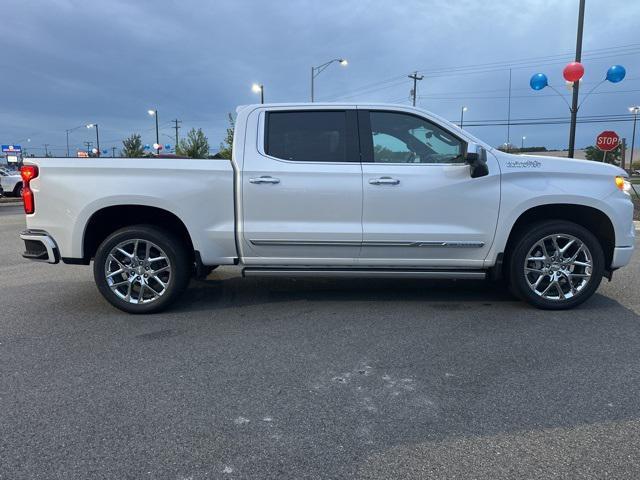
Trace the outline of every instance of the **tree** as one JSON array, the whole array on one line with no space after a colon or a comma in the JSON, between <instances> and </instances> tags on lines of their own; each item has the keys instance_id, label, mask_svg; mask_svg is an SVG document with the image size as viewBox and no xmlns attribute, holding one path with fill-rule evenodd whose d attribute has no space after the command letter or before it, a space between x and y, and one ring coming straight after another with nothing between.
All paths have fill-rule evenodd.
<instances>
[{"instance_id":1,"label":"tree","mask_svg":"<svg viewBox=\"0 0 640 480\"><path fill-rule=\"evenodd\" d=\"M124 139L123 144L122 154L124 157L135 158L143 157L144 151L140 134L132 134L132 135Z\"/></svg>"},{"instance_id":2,"label":"tree","mask_svg":"<svg viewBox=\"0 0 640 480\"><path fill-rule=\"evenodd\" d=\"M234 119L231 113L229 113L228 116L230 126L226 130L226 134L223 142L220 144L219 151L216 155L217 158L230 159L232 158L232 150L234 133L235 123Z\"/></svg>"},{"instance_id":3,"label":"tree","mask_svg":"<svg viewBox=\"0 0 640 480\"><path fill-rule=\"evenodd\" d=\"M197 130L193 128L188 133L186 139L182 139L176 149L176 154L192 158L207 158L209 153L209 147L208 140L201 128Z\"/></svg>"},{"instance_id":4,"label":"tree","mask_svg":"<svg viewBox=\"0 0 640 480\"><path fill-rule=\"evenodd\" d=\"M613 151L607 152L605 159L604 152L600 150L593 146L589 146L585 148L585 158L589 160L597 161L602 162L604 157L606 163L616 164L620 165L622 160L622 144L619 144Z\"/></svg>"}]
</instances>

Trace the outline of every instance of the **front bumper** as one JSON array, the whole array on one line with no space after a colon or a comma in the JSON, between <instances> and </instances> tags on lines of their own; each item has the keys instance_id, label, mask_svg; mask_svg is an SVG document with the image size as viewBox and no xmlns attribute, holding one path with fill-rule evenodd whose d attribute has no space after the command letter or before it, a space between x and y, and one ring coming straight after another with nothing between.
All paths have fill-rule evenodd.
<instances>
[{"instance_id":1,"label":"front bumper","mask_svg":"<svg viewBox=\"0 0 640 480\"><path fill-rule=\"evenodd\" d=\"M25 250L21 256L30 260L50 263L55 264L60 261L60 256L58 248L54 240L47 232L40 230L26 230L20 233L20 237L25 243Z\"/></svg>"}]
</instances>

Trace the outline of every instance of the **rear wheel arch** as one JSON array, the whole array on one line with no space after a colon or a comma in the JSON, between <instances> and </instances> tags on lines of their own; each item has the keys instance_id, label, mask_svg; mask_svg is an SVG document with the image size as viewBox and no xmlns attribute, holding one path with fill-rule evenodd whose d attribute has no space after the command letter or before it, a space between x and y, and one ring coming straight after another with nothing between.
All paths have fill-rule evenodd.
<instances>
[{"instance_id":1,"label":"rear wheel arch","mask_svg":"<svg viewBox=\"0 0 640 480\"><path fill-rule=\"evenodd\" d=\"M612 221L607 214L596 208L588 206L575 204L545 204L528 209L520 215L513 225L504 248L504 265L508 265L509 256L518 241L528 228L542 221L553 220L568 221L579 225L589 230L598 240L602 248L605 258L605 269L609 269L612 261L615 244L615 232Z\"/></svg>"},{"instance_id":2,"label":"rear wheel arch","mask_svg":"<svg viewBox=\"0 0 640 480\"><path fill-rule=\"evenodd\" d=\"M87 222L83 234L82 249L83 260L88 263L95 255L98 248L102 242L114 232L124 227L142 224L153 226L170 232L182 241L193 260L194 250L194 245L186 225L173 213L165 209L143 205L126 204L105 207L93 213Z\"/></svg>"}]
</instances>

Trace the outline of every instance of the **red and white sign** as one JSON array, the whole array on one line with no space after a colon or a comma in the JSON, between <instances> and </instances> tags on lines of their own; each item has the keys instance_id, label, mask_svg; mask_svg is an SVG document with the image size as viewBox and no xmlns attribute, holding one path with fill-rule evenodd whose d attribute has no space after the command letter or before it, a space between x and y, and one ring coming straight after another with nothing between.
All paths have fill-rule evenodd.
<instances>
[{"instance_id":1,"label":"red and white sign","mask_svg":"<svg viewBox=\"0 0 640 480\"><path fill-rule=\"evenodd\" d=\"M618 145L620 141L619 136L613 131L602 131L597 137L596 142L596 146L600 151L608 152L614 150Z\"/></svg>"}]
</instances>

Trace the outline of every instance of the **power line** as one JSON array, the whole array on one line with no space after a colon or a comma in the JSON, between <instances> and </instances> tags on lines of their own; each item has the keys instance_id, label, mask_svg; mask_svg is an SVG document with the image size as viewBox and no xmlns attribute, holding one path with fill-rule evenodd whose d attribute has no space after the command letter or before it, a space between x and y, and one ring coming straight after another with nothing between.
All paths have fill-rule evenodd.
<instances>
[{"instance_id":1,"label":"power line","mask_svg":"<svg viewBox=\"0 0 640 480\"><path fill-rule=\"evenodd\" d=\"M573 55L572 52L552 55L532 57L517 60L481 63L454 67L449 67L427 68L419 69L417 73L422 73L428 78L434 78L472 74L487 73L506 70L510 68L517 69L558 64L563 63ZM640 54L640 43L635 43L622 46L618 46L595 49L583 52L583 57L591 60L609 58L613 56L634 55ZM347 91L343 94L329 95L329 99L335 99L350 98L367 93L371 93L389 87L373 88L379 86L388 84L405 76L393 76L375 83L365 85L356 90Z\"/></svg>"}]
</instances>

